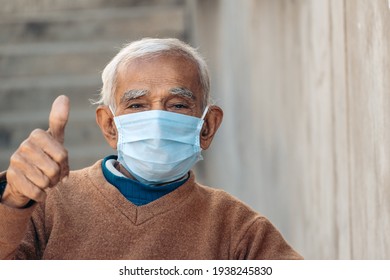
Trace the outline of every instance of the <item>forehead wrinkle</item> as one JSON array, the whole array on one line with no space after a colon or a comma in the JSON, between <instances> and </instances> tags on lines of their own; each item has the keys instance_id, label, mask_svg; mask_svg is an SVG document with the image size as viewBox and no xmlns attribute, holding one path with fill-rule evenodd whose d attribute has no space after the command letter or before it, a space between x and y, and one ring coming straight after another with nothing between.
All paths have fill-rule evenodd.
<instances>
[{"instance_id":1,"label":"forehead wrinkle","mask_svg":"<svg viewBox=\"0 0 390 280\"><path fill-rule=\"evenodd\" d=\"M176 95L182 96L190 99L195 100L196 98L193 92L186 88L182 87L178 87L174 88L171 88L169 91L171 94Z\"/></svg>"},{"instance_id":2,"label":"forehead wrinkle","mask_svg":"<svg viewBox=\"0 0 390 280\"><path fill-rule=\"evenodd\" d=\"M149 91L145 89L133 89L126 91L121 98L121 102L125 102L130 100L138 98L147 94Z\"/></svg>"}]
</instances>

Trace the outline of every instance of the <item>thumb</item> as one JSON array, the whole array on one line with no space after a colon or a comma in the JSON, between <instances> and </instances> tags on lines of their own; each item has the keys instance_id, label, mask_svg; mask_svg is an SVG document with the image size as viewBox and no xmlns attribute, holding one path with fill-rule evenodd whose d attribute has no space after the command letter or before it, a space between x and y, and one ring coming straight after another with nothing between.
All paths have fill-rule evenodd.
<instances>
[{"instance_id":1,"label":"thumb","mask_svg":"<svg viewBox=\"0 0 390 280\"><path fill-rule=\"evenodd\" d=\"M52 105L51 111L49 117L49 131L54 138L61 143L64 143L64 135L65 127L69 117L70 106L68 97L64 95L61 95L56 98Z\"/></svg>"}]
</instances>

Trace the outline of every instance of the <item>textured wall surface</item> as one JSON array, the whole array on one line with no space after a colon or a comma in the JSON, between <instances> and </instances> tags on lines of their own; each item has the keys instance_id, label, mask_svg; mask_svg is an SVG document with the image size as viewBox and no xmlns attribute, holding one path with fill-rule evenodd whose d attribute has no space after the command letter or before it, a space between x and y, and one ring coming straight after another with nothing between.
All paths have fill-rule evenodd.
<instances>
[{"instance_id":1,"label":"textured wall surface","mask_svg":"<svg viewBox=\"0 0 390 280\"><path fill-rule=\"evenodd\" d=\"M206 154L206 158L199 170L207 184L227 189L270 218L282 232L288 241L308 259L390 259L390 149L390 1L384 0L320 0L316 1L304 0L291 1L277 0L219 1L199 1L193 6L195 30L193 39L211 65L214 99L225 111L224 123L212 147Z\"/></svg>"}]
</instances>

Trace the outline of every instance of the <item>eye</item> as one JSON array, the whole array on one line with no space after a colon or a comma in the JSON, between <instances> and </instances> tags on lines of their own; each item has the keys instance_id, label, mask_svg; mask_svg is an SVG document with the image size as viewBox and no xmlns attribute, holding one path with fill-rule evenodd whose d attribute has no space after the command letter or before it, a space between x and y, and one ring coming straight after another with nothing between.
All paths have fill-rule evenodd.
<instances>
[{"instance_id":1,"label":"eye","mask_svg":"<svg viewBox=\"0 0 390 280\"><path fill-rule=\"evenodd\" d=\"M194 106L194 104L182 98L173 98L167 102L166 106L167 110L179 113L187 114Z\"/></svg>"},{"instance_id":2,"label":"eye","mask_svg":"<svg viewBox=\"0 0 390 280\"><path fill-rule=\"evenodd\" d=\"M145 108L146 107L144 103L139 103L141 102L135 103L136 102L128 104L127 109L134 110L140 110Z\"/></svg>"},{"instance_id":3,"label":"eye","mask_svg":"<svg viewBox=\"0 0 390 280\"><path fill-rule=\"evenodd\" d=\"M127 112L131 113L132 112L138 112L142 111L147 110L147 104L146 104L142 102L135 102L127 104L126 108Z\"/></svg>"},{"instance_id":4,"label":"eye","mask_svg":"<svg viewBox=\"0 0 390 280\"><path fill-rule=\"evenodd\" d=\"M188 105L182 104L175 104L172 106L176 109L184 109L188 108Z\"/></svg>"},{"instance_id":5,"label":"eye","mask_svg":"<svg viewBox=\"0 0 390 280\"><path fill-rule=\"evenodd\" d=\"M141 104L132 104L127 108L135 109L142 108L143 105Z\"/></svg>"}]
</instances>

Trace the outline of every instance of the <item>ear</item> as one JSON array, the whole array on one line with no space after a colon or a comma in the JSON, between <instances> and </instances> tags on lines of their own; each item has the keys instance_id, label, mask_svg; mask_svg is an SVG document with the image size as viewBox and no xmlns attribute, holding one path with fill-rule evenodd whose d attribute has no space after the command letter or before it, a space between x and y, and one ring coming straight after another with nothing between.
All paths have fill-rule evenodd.
<instances>
[{"instance_id":1,"label":"ear","mask_svg":"<svg viewBox=\"0 0 390 280\"><path fill-rule=\"evenodd\" d=\"M117 148L117 143L118 135L116 127L114 121L113 117L114 117L111 111L108 106L102 105L96 109L96 120L106 140L111 147L116 150Z\"/></svg>"},{"instance_id":2,"label":"ear","mask_svg":"<svg viewBox=\"0 0 390 280\"><path fill-rule=\"evenodd\" d=\"M210 106L204 120L204 123L200 133L200 144L202 149L204 150L208 149L219 127L222 122L223 116L223 112L221 108L217 106L213 105L214 106Z\"/></svg>"}]
</instances>

